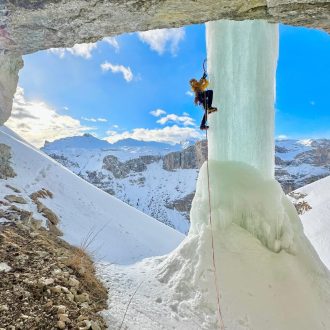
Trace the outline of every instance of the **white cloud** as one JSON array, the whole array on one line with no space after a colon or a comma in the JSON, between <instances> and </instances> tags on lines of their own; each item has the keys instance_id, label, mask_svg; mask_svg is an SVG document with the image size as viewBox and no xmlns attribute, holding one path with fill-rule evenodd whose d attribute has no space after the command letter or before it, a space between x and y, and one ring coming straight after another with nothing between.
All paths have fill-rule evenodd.
<instances>
[{"instance_id":1,"label":"white cloud","mask_svg":"<svg viewBox=\"0 0 330 330\"><path fill-rule=\"evenodd\" d=\"M104 139L112 143L117 142L117 141L128 138L132 138L137 140L148 141L154 141L167 143L174 144L183 142L187 140L194 139L201 139L202 137L201 133L197 130L193 128L185 127L179 127L176 125L173 126L167 126L163 128L159 129L152 129L138 128L128 131L121 133L114 131L107 131L109 136Z\"/></svg>"},{"instance_id":2,"label":"white cloud","mask_svg":"<svg viewBox=\"0 0 330 330\"><path fill-rule=\"evenodd\" d=\"M65 57L66 52L66 48L51 48L46 51L48 52L54 54L61 58L61 59Z\"/></svg>"},{"instance_id":3,"label":"white cloud","mask_svg":"<svg viewBox=\"0 0 330 330\"><path fill-rule=\"evenodd\" d=\"M110 70L111 71L114 73L118 73L119 72L123 74L124 79L128 82L132 81L133 77L133 74L130 68L131 67L126 67L122 65L114 65L108 62L105 62L101 64L101 70L105 72Z\"/></svg>"},{"instance_id":4,"label":"white cloud","mask_svg":"<svg viewBox=\"0 0 330 330\"><path fill-rule=\"evenodd\" d=\"M148 44L152 50L156 51L160 55L166 51L170 51L174 56L177 53L179 44L185 37L185 32L184 28L174 28L170 29L159 29L142 32L138 32L138 36L141 41Z\"/></svg>"},{"instance_id":5,"label":"white cloud","mask_svg":"<svg viewBox=\"0 0 330 330\"><path fill-rule=\"evenodd\" d=\"M92 56L92 51L97 48L97 44L95 43L85 43L81 44L77 44L75 45L71 48L52 48L47 51L49 52L57 55L61 58L64 58L67 53L69 53L74 56L77 56L82 57L86 59L90 59Z\"/></svg>"},{"instance_id":6,"label":"white cloud","mask_svg":"<svg viewBox=\"0 0 330 330\"><path fill-rule=\"evenodd\" d=\"M45 140L51 141L68 136L80 135L87 131L93 130L94 128L82 125L79 120L75 119L70 116L57 114L55 110L45 103L40 101L31 101L26 99L22 88L18 87L14 98L12 115L5 125L12 129L30 143L37 147L43 146Z\"/></svg>"},{"instance_id":7,"label":"white cloud","mask_svg":"<svg viewBox=\"0 0 330 330\"><path fill-rule=\"evenodd\" d=\"M114 136L118 134L118 132L114 130L110 130L106 131L106 134L109 136Z\"/></svg>"},{"instance_id":8,"label":"white cloud","mask_svg":"<svg viewBox=\"0 0 330 330\"><path fill-rule=\"evenodd\" d=\"M288 138L288 136L283 134L279 135L275 138L278 140L287 140Z\"/></svg>"},{"instance_id":9,"label":"white cloud","mask_svg":"<svg viewBox=\"0 0 330 330\"><path fill-rule=\"evenodd\" d=\"M163 125L169 122L173 122L175 123L182 124L185 126L191 126L195 125L195 121L188 115L179 116L175 114L168 114L168 115L157 120L157 123Z\"/></svg>"},{"instance_id":10,"label":"white cloud","mask_svg":"<svg viewBox=\"0 0 330 330\"><path fill-rule=\"evenodd\" d=\"M107 119L103 118L93 118L81 117L82 120L92 122L107 122Z\"/></svg>"},{"instance_id":11,"label":"white cloud","mask_svg":"<svg viewBox=\"0 0 330 330\"><path fill-rule=\"evenodd\" d=\"M69 110L69 107L65 106L62 108L67 111Z\"/></svg>"},{"instance_id":12,"label":"white cloud","mask_svg":"<svg viewBox=\"0 0 330 330\"><path fill-rule=\"evenodd\" d=\"M195 94L191 91L187 91L185 94L188 96L193 97Z\"/></svg>"},{"instance_id":13,"label":"white cloud","mask_svg":"<svg viewBox=\"0 0 330 330\"><path fill-rule=\"evenodd\" d=\"M103 41L107 43L113 47L114 47L115 51L118 52L119 52L120 46L119 48L119 44L116 38L114 37L107 37L102 40Z\"/></svg>"},{"instance_id":14,"label":"white cloud","mask_svg":"<svg viewBox=\"0 0 330 330\"><path fill-rule=\"evenodd\" d=\"M162 115L166 114L166 111L165 111L161 109L158 109L151 111L150 114L156 117L158 117Z\"/></svg>"}]
</instances>

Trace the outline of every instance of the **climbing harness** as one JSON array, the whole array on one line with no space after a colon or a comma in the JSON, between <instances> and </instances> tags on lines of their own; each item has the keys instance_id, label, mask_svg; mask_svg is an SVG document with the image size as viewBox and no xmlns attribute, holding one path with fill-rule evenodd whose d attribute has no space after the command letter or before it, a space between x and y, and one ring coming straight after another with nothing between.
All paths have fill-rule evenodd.
<instances>
[{"instance_id":1,"label":"climbing harness","mask_svg":"<svg viewBox=\"0 0 330 330\"><path fill-rule=\"evenodd\" d=\"M212 261L213 265L214 279L216 290L217 297L218 313L219 320L220 330L225 330L225 328L221 310L220 295L220 289L218 284L217 267L216 269L215 252L214 242L213 227L212 217L211 198L210 179L209 162L209 158L207 155L207 175L208 195L209 217L209 223L211 230L211 234L212 256ZM205 132L207 144L208 149L209 151L208 138L208 131L207 128ZM205 59L203 63L203 67L204 73L206 73L206 69L205 65L207 60ZM207 123L208 112L209 111L205 110L206 117L206 121Z\"/></svg>"}]
</instances>

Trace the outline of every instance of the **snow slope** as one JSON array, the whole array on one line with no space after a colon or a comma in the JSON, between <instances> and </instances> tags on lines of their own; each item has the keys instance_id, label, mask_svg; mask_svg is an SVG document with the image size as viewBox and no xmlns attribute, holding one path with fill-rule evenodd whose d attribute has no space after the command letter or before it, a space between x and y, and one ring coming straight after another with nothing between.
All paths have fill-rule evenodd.
<instances>
[{"instance_id":1,"label":"snow slope","mask_svg":"<svg viewBox=\"0 0 330 330\"><path fill-rule=\"evenodd\" d=\"M41 152L21 140L7 128L3 127L0 130L0 142L11 147L12 151L12 165L17 175L16 177L5 181L0 187L0 199L12 192L6 188L4 183L8 183L20 189L25 197L42 188L49 189L54 195L53 199L43 200L44 204L56 213L60 218L60 228L64 233L64 239L71 243L79 245L90 235L97 235L90 247L96 254L98 258L111 262L124 264L133 262L149 256L161 255L174 249L183 240L183 235L104 192L80 178ZM34 205L28 204L24 207L36 212Z\"/></svg>"},{"instance_id":2,"label":"snow slope","mask_svg":"<svg viewBox=\"0 0 330 330\"><path fill-rule=\"evenodd\" d=\"M290 194L290 195L296 197L291 197L292 201L296 203L303 202L307 202L311 209L304 212L300 217L303 224L305 233L313 245L324 264L330 269L330 177L327 177L301 188Z\"/></svg>"}]
</instances>

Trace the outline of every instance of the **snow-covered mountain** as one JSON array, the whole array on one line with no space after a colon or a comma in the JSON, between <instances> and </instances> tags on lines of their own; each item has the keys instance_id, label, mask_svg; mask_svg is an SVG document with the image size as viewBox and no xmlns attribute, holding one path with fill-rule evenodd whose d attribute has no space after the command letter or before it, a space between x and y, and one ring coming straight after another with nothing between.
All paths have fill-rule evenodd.
<instances>
[{"instance_id":1,"label":"snow-covered mountain","mask_svg":"<svg viewBox=\"0 0 330 330\"><path fill-rule=\"evenodd\" d=\"M280 140L276 141L275 155L276 171L276 178L281 184L285 192L289 192L299 188L324 177L330 175L330 140L324 139L315 140L309 139L307 140Z\"/></svg>"},{"instance_id":2,"label":"snow-covered mountain","mask_svg":"<svg viewBox=\"0 0 330 330\"><path fill-rule=\"evenodd\" d=\"M186 234L189 227L188 214L195 187L199 167L195 164L181 168L180 164L172 165L172 160L165 155L181 153L182 147L178 145L171 145L162 143L137 141L132 139L121 140L114 145L87 134L83 136L61 139L47 144L41 149L50 156L87 181L149 215ZM168 159L168 161L164 163L164 159Z\"/></svg>"},{"instance_id":3,"label":"snow-covered mountain","mask_svg":"<svg viewBox=\"0 0 330 330\"><path fill-rule=\"evenodd\" d=\"M207 156L207 146L205 141L201 141L184 149L179 145L172 145L154 142L146 142L127 139L111 144L87 134L86 135L61 139L45 145L43 151L81 177L105 191L117 197L130 205L184 233L188 232L189 224L189 213L195 189L199 169ZM281 184L286 193L330 174L330 140L278 140L276 144L276 178Z\"/></svg>"},{"instance_id":4,"label":"snow-covered mountain","mask_svg":"<svg viewBox=\"0 0 330 330\"><path fill-rule=\"evenodd\" d=\"M85 181L43 153L23 141L9 129L1 126L0 131L0 211L6 213L17 211L24 215L24 211L32 212L33 221L45 223L47 222L50 228L54 228L53 224L59 220L59 230L63 232L65 239L72 244L79 245L88 243L89 247L97 257L108 261L126 264L150 256L161 255L170 251L180 243L183 238L182 234L146 215ZM87 137L89 141L93 142L91 137Z\"/></svg>"}]
</instances>

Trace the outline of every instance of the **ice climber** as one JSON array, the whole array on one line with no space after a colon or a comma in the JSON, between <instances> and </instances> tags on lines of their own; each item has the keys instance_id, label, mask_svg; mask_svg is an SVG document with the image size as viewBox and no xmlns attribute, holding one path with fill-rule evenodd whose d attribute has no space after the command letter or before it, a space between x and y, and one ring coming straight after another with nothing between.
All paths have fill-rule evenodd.
<instances>
[{"instance_id":1,"label":"ice climber","mask_svg":"<svg viewBox=\"0 0 330 330\"><path fill-rule=\"evenodd\" d=\"M190 82L191 88L194 93L195 93L195 97L194 101L196 105L202 105L204 109L204 114L200 127L201 130L206 130L210 127L206 125L206 123L208 114L210 114L218 110L216 109L218 108L212 107L213 94L213 90L206 90L207 87L209 83L207 79L206 80L207 74L205 71L202 77L198 82L196 79L191 79Z\"/></svg>"}]
</instances>

